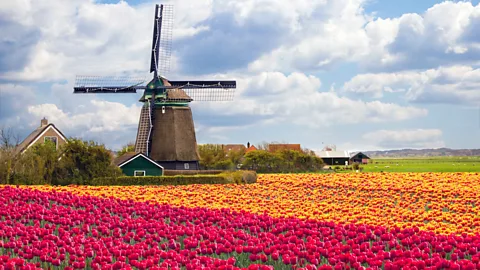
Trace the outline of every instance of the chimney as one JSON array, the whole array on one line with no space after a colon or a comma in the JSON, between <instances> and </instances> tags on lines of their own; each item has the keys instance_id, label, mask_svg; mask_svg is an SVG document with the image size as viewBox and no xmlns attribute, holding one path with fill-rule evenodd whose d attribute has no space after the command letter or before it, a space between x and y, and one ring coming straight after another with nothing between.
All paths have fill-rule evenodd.
<instances>
[{"instance_id":1,"label":"chimney","mask_svg":"<svg viewBox=\"0 0 480 270\"><path fill-rule=\"evenodd\" d=\"M247 143L247 148L251 147L250 146L250 143L248 141Z\"/></svg>"},{"instance_id":2,"label":"chimney","mask_svg":"<svg viewBox=\"0 0 480 270\"><path fill-rule=\"evenodd\" d=\"M44 117L41 121L41 126L39 127L44 127L48 125L48 120Z\"/></svg>"}]
</instances>

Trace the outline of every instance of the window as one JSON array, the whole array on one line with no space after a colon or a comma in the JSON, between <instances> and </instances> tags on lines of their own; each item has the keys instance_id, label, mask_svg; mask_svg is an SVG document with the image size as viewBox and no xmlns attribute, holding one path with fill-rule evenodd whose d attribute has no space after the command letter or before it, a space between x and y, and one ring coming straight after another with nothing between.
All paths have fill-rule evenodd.
<instances>
[{"instance_id":1,"label":"window","mask_svg":"<svg viewBox=\"0 0 480 270\"><path fill-rule=\"evenodd\" d=\"M187 170L189 169L189 163L184 163L184 169Z\"/></svg>"},{"instance_id":2,"label":"window","mask_svg":"<svg viewBox=\"0 0 480 270\"><path fill-rule=\"evenodd\" d=\"M134 172L134 176L136 177L140 177L145 176L145 171L135 170Z\"/></svg>"},{"instance_id":3,"label":"window","mask_svg":"<svg viewBox=\"0 0 480 270\"><path fill-rule=\"evenodd\" d=\"M48 141L50 141L54 143L57 149L58 147L58 143L57 136L45 136L44 139L44 143Z\"/></svg>"}]
</instances>

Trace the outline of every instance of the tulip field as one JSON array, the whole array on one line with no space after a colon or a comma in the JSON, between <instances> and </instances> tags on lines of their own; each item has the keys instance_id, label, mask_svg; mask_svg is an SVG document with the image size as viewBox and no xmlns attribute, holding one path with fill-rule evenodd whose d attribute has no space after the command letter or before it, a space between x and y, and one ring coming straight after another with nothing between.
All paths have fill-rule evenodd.
<instances>
[{"instance_id":1,"label":"tulip field","mask_svg":"<svg viewBox=\"0 0 480 270\"><path fill-rule=\"evenodd\" d=\"M480 173L352 173L348 174L301 174L259 175L257 183L246 185L127 186L95 187L91 186L0 186L0 269L477 269L480 265Z\"/></svg>"}]
</instances>

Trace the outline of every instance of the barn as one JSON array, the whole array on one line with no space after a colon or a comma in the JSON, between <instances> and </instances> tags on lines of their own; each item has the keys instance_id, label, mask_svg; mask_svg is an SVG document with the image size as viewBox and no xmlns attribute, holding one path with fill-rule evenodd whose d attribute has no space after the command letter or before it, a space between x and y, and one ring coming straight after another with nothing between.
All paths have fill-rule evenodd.
<instances>
[{"instance_id":1,"label":"barn","mask_svg":"<svg viewBox=\"0 0 480 270\"><path fill-rule=\"evenodd\" d=\"M321 158L327 166L328 165L337 165L341 166L341 165L345 166L349 161L350 160L350 156L348 152L346 151L319 151L318 153L317 151L317 156Z\"/></svg>"},{"instance_id":2,"label":"barn","mask_svg":"<svg viewBox=\"0 0 480 270\"><path fill-rule=\"evenodd\" d=\"M369 157L365 154L361 152L352 152L350 155L350 163L357 163L364 164L368 164L370 157Z\"/></svg>"}]
</instances>

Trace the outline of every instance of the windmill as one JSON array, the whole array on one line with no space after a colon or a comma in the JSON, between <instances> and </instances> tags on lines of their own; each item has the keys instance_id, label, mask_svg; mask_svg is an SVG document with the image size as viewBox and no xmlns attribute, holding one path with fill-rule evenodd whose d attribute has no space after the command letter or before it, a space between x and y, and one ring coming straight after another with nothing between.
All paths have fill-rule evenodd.
<instances>
[{"instance_id":1,"label":"windmill","mask_svg":"<svg viewBox=\"0 0 480 270\"><path fill-rule=\"evenodd\" d=\"M139 101L143 103L138 126L135 147L135 152L145 154L167 169L195 170L199 169L199 157L192 113L189 105L190 101L232 101L237 81L218 81L214 80L206 81L176 81L168 80L160 74L168 71L171 51L171 40L173 24L173 5L156 5L155 10L150 68L153 78L148 83L145 79L122 76L77 76L75 81L74 94L99 93L136 93L140 90L144 90L143 94Z\"/></svg>"}]
</instances>

